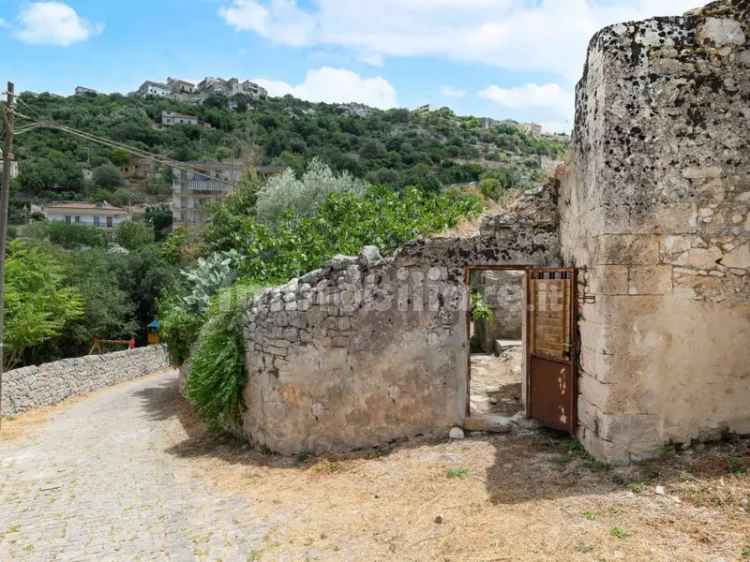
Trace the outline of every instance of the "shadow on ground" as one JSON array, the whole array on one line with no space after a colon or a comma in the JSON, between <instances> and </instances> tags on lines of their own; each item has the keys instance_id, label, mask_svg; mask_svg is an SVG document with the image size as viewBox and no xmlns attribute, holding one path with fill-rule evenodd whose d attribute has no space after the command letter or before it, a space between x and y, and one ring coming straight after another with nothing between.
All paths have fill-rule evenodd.
<instances>
[{"instance_id":1,"label":"shadow on ground","mask_svg":"<svg viewBox=\"0 0 750 562\"><path fill-rule=\"evenodd\" d=\"M472 434L464 443L469 451L475 443L488 443L495 450L491 465L472 466L471 454L457 461L466 464L471 471L485 471L484 481L489 501L497 505L510 505L575 496L633 490L657 481L662 486L677 485L685 480L686 474L719 484L726 475L750 472L750 439L737 439L680 453L667 451L661 459L637 465L615 468L599 462L587 455L578 442L564 434L547 430L519 430L507 435ZM138 391L138 396L143 399L147 413L153 420L167 420L176 417L187 437L165 450L169 454L188 459L203 458L222 461L229 466L304 470L318 466L322 462L342 463L361 460L386 460L390 470L399 470L398 459L391 464L390 455L409 449L425 449L423 456L428 463L438 458L455 456L456 445L445 441L417 438L376 448L316 458L307 456L287 457L265 453L228 434L211 432L195 416L189 404L179 393L176 378L169 378L154 387Z\"/></svg>"}]
</instances>

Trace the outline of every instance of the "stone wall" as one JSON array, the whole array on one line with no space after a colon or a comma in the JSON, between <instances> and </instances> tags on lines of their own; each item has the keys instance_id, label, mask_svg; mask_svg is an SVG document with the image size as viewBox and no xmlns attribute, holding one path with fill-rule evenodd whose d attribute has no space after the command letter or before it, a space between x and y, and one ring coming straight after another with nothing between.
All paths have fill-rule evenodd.
<instances>
[{"instance_id":1,"label":"stone wall","mask_svg":"<svg viewBox=\"0 0 750 562\"><path fill-rule=\"evenodd\" d=\"M246 329L248 382L245 392L246 411L243 418L243 429L250 442L282 454L319 453L380 445L396 439L422 434L446 434L450 426L462 424L466 413L468 352L465 267L484 265L558 265L559 251L556 188L540 189L519 199L507 212L484 221L480 235L473 238L436 238L409 243L390 258L382 259L375 248L366 248L359 257L338 257L325 267L257 297L247 315Z\"/></svg>"},{"instance_id":2,"label":"stone wall","mask_svg":"<svg viewBox=\"0 0 750 562\"><path fill-rule=\"evenodd\" d=\"M479 339L482 351L494 354L497 340L521 340L524 308L524 289L523 281L524 271L478 271L473 273L472 290L476 289L482 294L483 300L492 313L492 317L488 319L475 320L474 326Z\"/></svg>"},{"instance_id":3,"label":"stone wall","mask_svg":"<svg viewBox=\"0 0 750 562\"><path fill-rule=\"evenodd\" d=\"M716 2L688 17L661 18L607 27L593 38L583 79L577 88L577 113L574 137L574 162L565 173L560 194L562 251L565 263L581 268L582 317L579 327L582 344L579 412L581 437L587 449L603 460L624 461L652 456L666 443L717 437L724 430L750 434L750 158L750 1Z\"/></svg>"},{"instance_id":4,"label":"stone wall","mask_svg":"<svg viewBox=\"0 0 750 562\"><path fill-rule=\"evenodd\" d=\"M56 404L70 397L87 393L97 389L140 377L168 367L169 363L164 346L150 346L131 350L62 360L37 366L30 366L6 372L3 376L2 403L0 410L3 416L12 416L36 408Z\"/></svg>"}]
</instances>

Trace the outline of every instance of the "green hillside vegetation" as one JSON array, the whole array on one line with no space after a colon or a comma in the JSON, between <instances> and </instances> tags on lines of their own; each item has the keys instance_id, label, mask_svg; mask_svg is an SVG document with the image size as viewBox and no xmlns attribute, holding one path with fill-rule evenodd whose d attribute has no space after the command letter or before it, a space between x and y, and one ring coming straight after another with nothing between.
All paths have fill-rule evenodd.
<instances>
[{"instance_id":1,"label":"green hillside vegetation","mask_svg":"<svg viewBox=\"0 0 750 562\"><path fill-rule=\"evenodd\" d=\"M308 103L289 96L253 101L237 96L238 110L229 112L227 99L217 95L201 105L183 104L169 100L152 98L144 99L119 95L92 95L69 97L25 93L20 96L19 111L36 119L51 120L181 161L241 158L263 164L285 165L300 174L316 156L337 172L346 171L371 183L398 190L411 185L431 192L446 186L493 178L504 188L529 186L540 174L540 156L559 157L565 144L551 137L532 137L509 123L484 129L476 117L457 117L448 108L427 112L412 112L405 109L387 110ZM16 188L27 195L43 199L119 198L123 204L123 182L117 169L129 162L128 153L93 144L53 130L36 130L18 137L16 153L22 165ZM162 109L196 115L205 126L183 125L160 127ZM141 190L147 196L166 198L169 191L169 171L150 177ZM93 179L84 180L83 169L93 170Z\"/></svg>"},{"instance_id":2,"label":"green hillside vegetation","mask_svg":"<svg viewBox=\"0 0 750 562\"><path fill-rule=\"evenodd\" d=\"M531 186L542 178L541 157L559 157L566 145L551 137L533 137L511 124L482 128L479 118L454 116L449 110L415 112L308 103L289 97L251 102L240 99L238 111L228 111L226 98L212 98L201 106L183 105L167 100L98 95L65 98L44 94L23 94L19 110L38 119L58 122L180 161L237 159L249 165L232 194L211 208L211 219L204 230L189 232L179 227L165 237L171 214L165 206L153 205L146 211L146 223L124 223L109 237L94 227L36 222L14 228L13 258L18 264L8 268L6 280L15 293L8 307L9 327L16 326L17 340L6 358L17 366L87 353L92 338L145 340L146 326L156 318L172 359L177 365L191 358L192 368L186 391L200 414L215 427L230 425L241 412L244 354L241 321L249 299L264 287L275 286L321 266L338 254L355 255L366 245L376 245L384 256L406 241L449 229L483 211L486 198L499 199L505 191ZM119 171L131 161L126 151L88 143L55 130L38 130L19 136L16 153L22 172L13 185L24 200L105 199L116 204L164 201L169 195L171 180L169 169L156 169L150 176L127 185ZM159 126L162 109L193 114L212 126ZM288 171L263 181L252 165L283 165Z\"/></svg>"}]
</instances>

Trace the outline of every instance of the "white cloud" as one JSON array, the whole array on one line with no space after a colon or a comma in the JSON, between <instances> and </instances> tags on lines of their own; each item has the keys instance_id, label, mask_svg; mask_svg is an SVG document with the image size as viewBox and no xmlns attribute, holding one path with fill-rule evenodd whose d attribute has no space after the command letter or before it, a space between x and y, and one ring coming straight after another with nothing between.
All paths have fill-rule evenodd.
<instances>
[{"instance_id":1,"label":"white cloud","mask_svg":"<svg viewBox=\"0 0 750 562\"><path fill-rule=\"evenodd\" d=\"M614 23L665 15L679 15L707 0L379 0L370 2L346 0L312 0L303 4L301 0L221 0L225 6L219 11L227 23L237 30L252 31L273 41L295 46L331 46L349 50L358 60L380 66L386 58L405 57L423 57L486 65L517 72L542 74L552 84L540 85L528 84L525 89L492 87L483 91L486 97L518 119L531 120L549 125L549 129L572 128L573 84L581 75L590 38L601 28Z\"/></svg>"},{"instance_id":2,"label":"white cloud","mask_svg":"<svg viewBox=\"0 0 750 562\"><path fill-rule=\"evenodd\" d=\"M546 108L561 109L567 106L567 96L559 85L552 83L539 85L531 83L520 87L504 88L494 85L481 91L480 96L497 104L502 107L510 109L539 108Z\"/></svg>"},{"instance_id":3,"label":"white cloud","mask_svg":"<svg viewBox=\"0 0 750 562\"><path fill-rule=\"evenodd\" d=\"M219 14L229 26L238 31L253 31L276 42L296 46L303 46L311 43L315 29L315 21L305 12L296 7L295 0L271 0L267 7L255 0L234 0L230 6L219 8Z\"/></svg>"},{"instance_id":4,"label":"white cloud","mask_svg":"<svg viewBox=\"0 0 750 562\"><path fill-rule=\"evenodd\" d=\"M252 1L237 0L229 7L222 7L219 11L220 16L225 20L227 24L239 31L254 31L262 35L266 34L269 16L269 10L256 2Z\"/></svg>"},{"instance_id":5,"label":"white cloud","mask_svg":"<svg viewBox=\"0 0 750 562\"><path fill-rule=\"evenodd\" d=\"M18 18L19 27L15 33L16 37L22 41L30 44L41 45L68 46L77 42L85 41L90 37L103 31L103 24L93 24L80 16L73 8L62 2L51 1L49 2L35 2L30 4L21 11Z\"/></svg>"},{"instance_id":6,"label":"white cloud","mask_svg":"<svg viewBox=\"0 0 750 562\"><path fill-rule=\"evenodd\" d=\"M219 11L227 23L237 30L253 31L274 41L294 45L330 45L348 48L371 57L431 56L487 64L513 70L548 72L571 81L577 78L583 66L587 44L591 36L603 26L621 21L664 15L676 15L696 6L701 0L621 0L616 3L611 0L448 0L381 0L374 2L354 2L350 0L314 0L310 9L302 9L295 0L233 0Z\"/></svg>"},{"instance_id":7,"label":"white cloud","mask_svg":"<svg viewBox=\"0 0 750 562\"><path fill-rule=\"evenodd\" d=\"M440 92L442 96L447 97L458 98L462 98L466 96L466 91L462 89L451 86L444 85L440 88Z\"/></svg>"},{"instance_id":8,"label":"white cloud","mask_svg":"<svg viewBox=\"0 0 750 562\"><path fill-rule=\"evenodd\" d=\"M549 83L540 85L532 83L518 87L506 88L493 85L479 92L479 96L492 102L502 109L508 110L521 117L541 123L552 132L565 131L570 130L574 111L573 102L573 92L566 89L555 83Z\"/></svg>"},{"instance_id":9,"label":"white cloud","mask_svg":"<svg viewBox=\"0 0 750 562\"><path fill-rule=\"evenodd\" d=\"M384 58L382 54L376 53L363 53L359 55L358 60L362 62L371 66L380 67L384 66Z\"/></svg>"},{"instance_id":10,"label":"white cloud","mask_svg":"<svg viewBox=\"0 0 750 562\"><path fill-rule=\"evenodd\" d=\"M301 84L293 85L285 82L265 79L253 80L267 89L272 96L281 96L289 94L299 98L315 102L342 103L356 102L384 109L396 106L396 92L389 82L381 77L365 78L349 70L329 67L322 67L307 72L305 79Z\"/></svg>"}]
</instances>

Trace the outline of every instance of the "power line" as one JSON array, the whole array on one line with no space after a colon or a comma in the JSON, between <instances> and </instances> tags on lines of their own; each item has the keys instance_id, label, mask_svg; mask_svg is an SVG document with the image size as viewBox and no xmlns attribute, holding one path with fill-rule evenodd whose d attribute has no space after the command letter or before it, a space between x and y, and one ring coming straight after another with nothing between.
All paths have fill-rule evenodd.
<instances>
[{"instance_id":1,"label":"power line","mask_svg":"<svg viewBox=\"0 0 750 562\"><path fill-rule=\"evenodd\" d=\"M61 131L88 141L104 145L116 149L122 150L139 158L151 160L159 164L182 170L193 172L194 174L232 187L234 183L218 177L212 177L208 173L204 172L198 167L157 155L148 152L122 143L84 131L79 130L51 121L37 121L21 113L16 110L12 110L12 114L32 121L35 128L46 128ZM24 129L24 133L32 129Z\"/></svg>"},{"instance_id":2,"label":"power line","mask_svg":"<svg viewBox=\"0 0 750 562\"><path fill-rule=\"evenodd\" d=\"M24 106L28 109L29 113L37 118L39 118L38 111L27 103L20 97L16 97L15 100L16 104L20 103L20 104Z\"/></svg>"},{"instance_id":3,"label":"power line","mask_svg":"<svg viewBox=\"0 0 750 562\"><path fill-rule=\"evenodd\" d=\"M17 110L11 108L11 112L14 116L19 117L26 120L35 121L35 119L17 111Z\"/></svg>"},{"instance_id":4,"label":"power line","mask_svg":"<svg viewBox=\"0 0 750 562\"><path fill-rule=\"evenodd\" d=\"M31 124L33 125L24 126L18 129L17 129L13 132L14 136L17 136L37 129L41 127L40 126L36 124Z\"/></svg>"}]
</instances>

